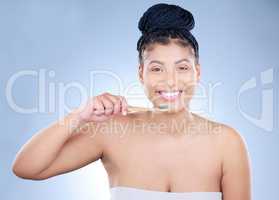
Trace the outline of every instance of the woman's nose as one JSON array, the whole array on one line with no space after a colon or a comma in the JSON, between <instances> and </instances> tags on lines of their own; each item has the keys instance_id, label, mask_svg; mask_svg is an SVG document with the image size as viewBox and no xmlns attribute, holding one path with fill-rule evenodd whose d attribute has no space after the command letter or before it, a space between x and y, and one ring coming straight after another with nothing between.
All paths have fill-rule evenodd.
<instances>
[{"instance_id":1,"label":"woman's nose","mask_svg":"<svg viewBox=\"0 0 279 200\"><path fill-rule=\"evenodd\" d=\"M167 77L167 84L171 87L175 86L177 81L177 77L176 77L175 73L169 73Z\"/></svg>"}]
</instances>

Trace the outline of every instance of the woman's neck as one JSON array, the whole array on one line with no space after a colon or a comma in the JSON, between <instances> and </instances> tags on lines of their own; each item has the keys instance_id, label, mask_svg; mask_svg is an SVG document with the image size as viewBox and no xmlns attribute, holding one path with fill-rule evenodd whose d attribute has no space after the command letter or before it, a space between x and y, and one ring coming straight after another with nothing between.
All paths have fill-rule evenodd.
<instances>
[{"instance_id":1,"label":"woman's neck","mask_svg":"<svg viewBox=\"0 0 279 200\"><path fill-rule=\"evenodd\" d=\"M158 109L152 109L154 110L150 112L150 115L151 119L155 119L161 121L178 120L191 121L193 117L192 114L187 107L185 107L178 110L162 110L162 111Z\"/></svg>"}]
</instances>

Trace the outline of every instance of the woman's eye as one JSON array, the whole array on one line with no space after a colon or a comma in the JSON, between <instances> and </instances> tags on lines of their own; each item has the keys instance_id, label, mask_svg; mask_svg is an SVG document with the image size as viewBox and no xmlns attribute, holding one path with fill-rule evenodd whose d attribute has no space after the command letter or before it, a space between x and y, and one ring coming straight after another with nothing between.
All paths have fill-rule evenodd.
<instances>
[{"instance_id":1,"label":"woman's eye","mask_svg":"<svg viewBox=\"0 0 279 200\"><path fill-rule=\"evenodd\" d=\"M151 71L153 71L157 72L161 70L160 68L156 67L154 67L154 69L153 67Z\"/></svg>"},{"instance_id":2,"label":"woman's eye","mask_svg":"<svg viewBox=\"0 0 279 200\"><path fill-rule=\"evenodd\" d=\"M187 66L183 66L178 68L181 70L185 70L185 71L189 69L189 67Z\"/></svg>"}]
</instances>

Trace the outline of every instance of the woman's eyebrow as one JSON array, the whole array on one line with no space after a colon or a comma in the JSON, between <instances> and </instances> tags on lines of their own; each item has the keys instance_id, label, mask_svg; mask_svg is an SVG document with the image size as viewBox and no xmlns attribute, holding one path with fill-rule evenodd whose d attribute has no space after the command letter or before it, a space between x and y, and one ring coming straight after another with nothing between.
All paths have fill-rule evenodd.
<instances>
[{"instance_id":1,"label":"woman's eyebrow","mask_svg":"<svg viewBox=\"0 0 279 200\"><path fill-rule=\"evenodd\" d=\"M149 62L149 64L156 63L163 65L164 63L160 61L156 60L153 60Z\"/></svg>"},{"instance_id":2,"label":"woman's eyebrow","mask_svg":"<svg viewBox=\"0 0 279 200\"><path fill-rule=\"evenodd\" d=\"M175 64L178 64L184 61L189 62L187 63L191 63L189 59L185 58L184 58L182 59L181 59L175 62ZM160 61L157 60L153 60L148 63L150 64L155 63L159 64L164 65L164 63Z\"/></svg>"},{"instance_id":3,"label":"woman's eyebrow","mask_svg":"<svg viewBox=\"0 0 279 200\"><path fill-rule=\"evenodd\" d=\"M185 58L183 59L181 59L175 62L175 64L181 63L181 62L185 61L189 63L191 63L189 59Z\"/></svg>"}]
</instances>

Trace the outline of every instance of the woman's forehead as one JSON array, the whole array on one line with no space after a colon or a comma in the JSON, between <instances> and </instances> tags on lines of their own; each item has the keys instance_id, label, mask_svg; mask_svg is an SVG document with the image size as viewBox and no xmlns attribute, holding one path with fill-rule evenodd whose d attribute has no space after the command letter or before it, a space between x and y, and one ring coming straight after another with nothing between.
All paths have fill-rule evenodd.
<instances>
[{"instance_id":1,"label":"woman's forehead","mask_svg":"<svg viewBox=\"0 0 279 200\"><path fill-rule=\"evenodd\" d=\"M148 63L152 61L153 60L158 60L162 62L177 62L177 61L182 59L186 59L191 62L194 61L194 56L192 51L190 50L193 48L185 47L184 47L173 42L170 43L166 45L157 43L155 44L153 44L143 52L143 58L145 63Z\"/></svg>"}]
</instances>

